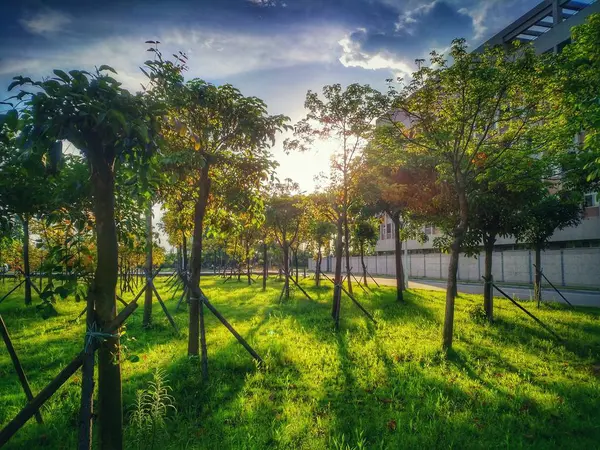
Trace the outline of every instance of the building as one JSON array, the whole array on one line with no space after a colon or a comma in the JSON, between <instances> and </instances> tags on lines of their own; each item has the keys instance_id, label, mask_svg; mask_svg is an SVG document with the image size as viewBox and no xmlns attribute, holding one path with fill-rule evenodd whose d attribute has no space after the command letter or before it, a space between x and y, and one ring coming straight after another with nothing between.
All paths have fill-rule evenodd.
<instances>
[{"instance_id":1,"label":"building","mask_svg":"<svg viewBox=\"0 0 600 450\"><path fill-rule=\"evenodd\" d=\"M600 266L600 213L599 209L600 195L591 192L585 196L585 218L579 226L556 231L549 248L541 255L544 274L556 285L583 286L600 286L599 270ZM476 51L480 51L487 45L498 45L507 44L515 40L532 43L538 53L558 51L570 42L570 31L572 27L583 23L590 14L600 13L600 2L585 0L578 1L546 0L506 27L481 45ZM493 277L499 281L519 283L532 283L535 271L532 264L532 252L511 238L499 238L495 247L493 266ZM410 240L403 244L409 250L405 258L406 272L411 277L446 278L449 255L442 254L433 247L433 239L441 234L432 226L423 229L430 239L424 244ZM368 270L372 273L394 275L393 256L388 263L388 257L394 253L394 223L386 216L380 226L380 235L376 247L377 257L368 257ZM460 280L480 281L483 270L483 253L480 258L460 257L458 275ZM359 267L358 260L354 266Z\"/></svg>"}]
</instances>

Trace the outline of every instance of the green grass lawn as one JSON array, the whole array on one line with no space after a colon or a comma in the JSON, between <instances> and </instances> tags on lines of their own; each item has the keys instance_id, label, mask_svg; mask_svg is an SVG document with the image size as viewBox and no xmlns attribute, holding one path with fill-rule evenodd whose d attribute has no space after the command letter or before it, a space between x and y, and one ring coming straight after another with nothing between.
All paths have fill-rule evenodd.
<instances>
[{"instance_id":1,"label":"green grass lawn","mask_svg":"<svg viewBox=\"0 0 600 450\"><path fill-rule=\"evenodd\" d=\"M447 359L439 352L444 308L444 293L423 291L408 291L405 304L395 304L393 287L381 287L368 296L360 292L356 295L379 321L372 325L346 297L343 302L340 330L335 333L330 315L331 287L315 289L311 280L303 281L314 301L306 299L297 289L289 301L278 304L281 283L273 279L263 294L260 286L208 278L202 282L207 296L267 362L261 369L220 323L207 310L207 336L210 380L203 383L198 360L187 358L187 310L173 314L183 334L176 336L156 302L153 328L141 329L141 307L126 324L126 356L138 355L139 362L123 362L123 387L126 416L126 448L220 449L305 448L309 449L488 448L600 448L600 310L579 308L575 312L558 305L545 305L538 311L531 302L524 305L565 339L559 343L507 300L496 299L496 324L489 326L477 320L480 296L462 295L456 301L455 346ZM24 307L22 291L5 300L0 307L35 395L82 349L84 324L72 322L84 305L69 299L56 302L57 316L44 320L35 307ZM45 425L37 425L33 419L12 438L7 449L75 448L81 379L77 372L42 409ZM147 387L156 368L164 369L178 411L171 412L164 429L137 441L138 434L129 419L137 391ZM4 426L26 402L7 353L0 342L0 426ZM176 302L161 283L157 283L170 311L174 312ZM6 293L12 284L9 280L0 289Z\"/></svg>"}]
</instances>

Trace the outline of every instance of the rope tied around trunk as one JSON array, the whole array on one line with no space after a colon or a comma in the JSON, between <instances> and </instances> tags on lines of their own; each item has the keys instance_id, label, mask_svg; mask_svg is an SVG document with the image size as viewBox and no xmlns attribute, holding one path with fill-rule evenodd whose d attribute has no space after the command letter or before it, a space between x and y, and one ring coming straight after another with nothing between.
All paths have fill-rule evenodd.
<instances>
[{"instance_id":1,"label":"rope tied around trunk","mask_svg":"<svg viewBox=\"0 0 600 450\"><path fill-rule=\"evenodd\" d=\"M119 334L114 334L103 332L97 328L96 323L93 323L91 327L87 329L85 340L85 344L84 351L87 353L91 344L96 340L96 343L100 343L110 338L114 338L119 336Z\"/></svg>"}]
</instances>

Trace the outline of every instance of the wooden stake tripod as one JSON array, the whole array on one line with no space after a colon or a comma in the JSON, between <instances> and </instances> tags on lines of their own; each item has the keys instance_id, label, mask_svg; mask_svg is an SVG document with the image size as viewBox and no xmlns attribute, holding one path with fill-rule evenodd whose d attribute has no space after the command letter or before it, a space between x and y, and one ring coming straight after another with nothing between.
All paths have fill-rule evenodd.
<instances>
[{"instance_id":1,"label":"wooden stake tripod","mask_svg":"<svg viewBox=\"0 0 600 450\"><path fill-rule=\"evenodd\" d=\"M353 302L373 323L377 323L373 316L369 312L344 288L343 284L337 285L334 280L333 280L324 273L321 273L325 278L333 283L335 287L340 288ZM339 327L340 311L339 304L338 307L334 313L334 318L337 329Z\"/></svg>"},{"instance_id":2,"label":"wooden stake tripod","mask_svg":"<svg viewBox=\"0 0 600 450\"><path fill-rule=\"evenodd\" d=\"M85 359L95 352L101 345L100 339L90 339L85 341L90 343L43 389L34 397L29 402L0 432L0 448L4 446L13 435L33 416L38 413L40 408L83 364ZM137 300L141 294L141 292L136 299L128 304L115 318L113 321L106 326L102 333L111 335L117 332L126 319L133 313L138 306ZM91 442L91 433L87 436L80 436L80 444L79 448L85 448L81 442ZM86 410L90 415L89 417L80 417L81 421L91 422L91 407ZM90 381L82 380L82 385ZM82 395L82 405L84 402L84 395ZM85 430L91 431L91 427Z\"/></svg>"},{"instance_id":3,"label":"wooden stake tripod","mask_svg":"<svg viewBox=\"0 0 600 450\"><path fill-rule=\"evenodd\" d=\"M283 273L287 276L288 280L291 280L299 289L309 300L313 301L313 300L310 296L299 284L290 274L283 271ZM281 302L285 289L285 281L283 286L279 297L279 302Z\"/></svg>"},{"instance_id":4,"label":"wooden stake tripod","mask_svg":"<svg viewBox=\"0 0 600 450\"><path fill-rule=\"evenodd\" d=\"M186 285L186 289L193 295L197 295L198 300L210 310L213 314L228 330L246 350L261 366L264 362L260 356L256 352L225 318L210 302L200 287L198 286L194 289L190 284L189 280L182 278ZM208 363L207 359L206 344L201 345L202 350L201 361L203 368L203 376L206 380L208 376L207 367ZM193 291L197 289L196 293Z\"/></svg>"},{"instance_id":5,"label":"wooden stake tripod","mask_svg":"<svg viewBox=\"0 0 600 450\"><path fill-rule=\"evenodd\" d=\"M146 273L146 282L142 288L138 293L132 302L137 302L140 297L147 289L151 289L158 301L171 326L175 329L176 333L179 334L179 329L175 323L173 318L167 309L163 301L156 288L153 281L161 270L160 267L154 274L149 276ZM129 304L117 295L116 298L120 303L127 307ZM81 318L86 312L89 306L86 306L79 315L77 319Z\"/></svg>"},{"instance_id":6,"label":"wooden stake tripod","mask_svg":"<svg viewBox=\"0 0 600 450\"><path fill-rule=\"evenodd\" d=\"M29 286L35 290L37 294L41 297L42 294L38 288L33 281L32 281L30 276L25 275L25 273L20 269L18 269L24 276L23 280L22 280L6 294L0 299L0 303L3 301L21 286L25 283L26 286Z\"/></svg>"}]
</instances>

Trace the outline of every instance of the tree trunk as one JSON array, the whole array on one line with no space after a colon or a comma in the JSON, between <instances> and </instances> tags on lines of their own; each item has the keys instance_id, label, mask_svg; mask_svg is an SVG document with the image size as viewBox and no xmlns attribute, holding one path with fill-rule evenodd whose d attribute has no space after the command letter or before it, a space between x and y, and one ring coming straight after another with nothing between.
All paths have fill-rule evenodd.
<instances>
[{"instance_id":1,"label":"tree trunk","mask_svg":"<svg viewBox=\"0 0 600 450\"><path fill-rule=\"evenodd\" d=\"M534 290L534 297L539 307L542 300L542 295L541 286L542 278L541 255L541 246L536 244L535 249L535 264L536 268Z\"/></svg>"},{"instance_id":2,"label":"tree trunk","mask_svg":"<svg viewBox=\"0 0 600 450\"><path fill-rule=\"evenodd\" d=\"M496 239L495 236L487 235L484 241L485 257L484 280L485 280L484 291L484 308L486 317L489 322L493 322L493 308L492 265L493 250Z\"/></svg>"},{"instance_id":3,"label":"tree trunk","mask_svg":"<svg viewBox=\"0 0 600 450\"><path fill-rule=\"evenodd\" d=\"M336 260L335 265L334 283L332 317L334 318L336 329L339 327L339 320L341 304L341 297L342 289L341 291L342 277L342 269L343 235L343 219L340 217L337 222L337 232L335 248L335 256Z\"/></svg>"},{"instance_id":4,"label":"tree trunk","mask_svg":"<svg viewBox=\"0 0 600 450\"><path fill-rule=\"evenodd\" d=\"M148 277L152 276L152 262L153 258L152 253L152 234L153 230L152 219L152 207L151 204L146 212L146 254L145 269ZM145 292L145 296L143 318L143 327L148 327L151 325L152 315L152 306L153 292L151 288L147 288Z\"/></svg>"},{"instance_id":5,"label":"tree trunk","mask_svg":"<svg viewBox=\"0 0 600 450\"><path fill-rule=\"evenodd\" d=\"M252 281L251 274L251 269L249 253L249 249L247 249L247 256L246 260L247 266L247 271L248 285L251 285Z\"/></svg>"},{"instance_id":6,"label":"tree trunk","mask_svg":"<svg viewBox=\"0 0 600 450\"><path fill-rule=\"evenodd\" d=\"M322 257L321 246L319 245L316 264L315 269L315 279L316 287L320 287L320 277L321 265Z\"/></svg>"},{"instance_id":7,"label":"tree trunk","mask_svg":"<svg viewBox=\"0 0 600 450\"><path fill-rule=\"evenodd\" d=\"M368 287L367 274L367 269L364 260L364 244L365 243L361 242L360 247L360 251L361 263L363 271L363 282L366 288L367 285Z\"/></svg>"},{"instance_id":8,"label":"tree trunk","mask_svg":"<svg viewBox=\"0 0 600 450\"><path fill-rule=\"evenodd\" d=\"M350 259L349 244L349 230L347 212L346 210L343 215L344 237L345 256L346 264L346 275L348 287L348 291L352 296L353 292L352 290L351 275Z\"/></svg>"},{"instance_id":9,"label":"tree trunk","mask_svg":"<svg viewBox=\"0 0 600 450\"><path fill-rule=\"evenodd\" d=\"M295 268L295 273L296 283L298 283L299 279L299 275L298 254L298 249L297 249L293 251L294 256Z\"/></svg>"},{"instance_id":10,"label":"tree trunk","mask_svg":"<svg viewBox=\"0 0 600 450\"><path fill-rule=\"evenodd\" d=\"M22 218L23 234L23 254L24 274L26 279L25 284L25 304L29 306L32 302L32 290L31 286L30 273L29 243L29 222L28 218Z\"/></svg>"},{"instance_id":11,"label":"tree trunk","mask_svg":"<svg viewBox=\"0 0 600 450\"><path fill-rule=\"evenodd\" d=\"M289 283L290 269L289 265L290 261L289 254L289 244L284 241L283 249L284 271L284 295L287 300L289 297Z\"/></svg>"},{"instance_id":12,"label":"tree trunk","mask_svg":"<svg viewBox=\"0 0 600 450\"><path fill-rule=\"evenodd\" d=\"M400 218L398 214L392 216L392 220L394 225L394 233L395 255L396 282L397 294L397 302L404 302L403 296L404 284L404 276L402 258L402 243L400 235L401 225Z\"/></svg>"},{"instance_id":13,"label":"tree trunk","mask_svg":"<svg viewBox=\"0 0 600 450\"><path fill-rule=\"evenodd\" d=\"M453 240L451 246L451 250L448 273L446 296L445 318L444 319L442 347L444 351L451 349L453 337L454 307L457 288L457 275L459 255L467 228L468 218L468 206L465 186L460 174L456 173L455 178L459 203L459 222L453 232Z\"/></svg>"},{"instance_id":14,"label":"tree trunk","mask_svg":"<svg viewBox=\"0 0 600 450\"><path fill-rule=\"evenodd\" d=\"M96 223L97 255L97 263L93 283L88 294L93 296L98 324L102 330L116 317L116 288L118 276L118 243L114 212L115 206L113 160L105 160L102 150L96 149L88 153L91 163L91 180L93 199L93 206ZM119 330L112 336L104 339L98 351L98 409L100 450L122 450L123 426Z\"/></svg>"},{"instance_id":15,"label":"tree trunk","mask_svg":"<svg viewBox=\"0 0 600 450\"><path fill-rule=\"evenodd\" d=\"M208 368L203 309L203 302L201 302L200 281L202 265L203 227L211 183L209 176L209 165L208 161L201 170L200 178L198 184L199 192L199 196L195 205L194 216L194 227L192 247L190 285L191 289L189 323L188 355L197 357L199 349L199 338L202 352L201 359L202 376L206 379L208 375Z\"/></svg>"},{"instance_id":16,"label":"tree trunk","mask_svg":"<svg viewBox=\"0 0 600 450\"><path fill-rule=\"evenodd\" d=\"M263 279L262 290L265 291L266 289L267 280L268 276L268 251L267 244L265 241L263 244Z\"/></svg>"},{"instance_id":17,"label":"tree trunk","mask_svg":"<svg viewBox=\"0 0 600 450\"><path fill-rule=\"evenodd\" d=\"M182 263L184 272L187 272L188 268L188 259L187 242L187 238L185 234L186 233L183 233L182 240L182 256L183 254Z\"/></svg>"}]
</instances>

